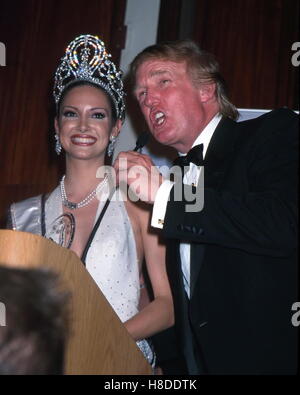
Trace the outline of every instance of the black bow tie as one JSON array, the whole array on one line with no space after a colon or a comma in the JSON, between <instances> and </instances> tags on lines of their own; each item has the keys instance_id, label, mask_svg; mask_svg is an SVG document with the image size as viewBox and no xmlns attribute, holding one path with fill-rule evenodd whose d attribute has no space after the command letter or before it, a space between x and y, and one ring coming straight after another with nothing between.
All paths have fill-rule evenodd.
<instances>
[{"instance_id":1,"label":"black bow tie","mask_svg":"<svg viewBox=\"0 0 300 395\"><path fill-rule=\"evenodd\" d=\"M174 164L183 168L185 166L189 166L191 162L197 165L197 166L201 166L204 164L203 155L203 144L200 144L195 146L184 156L180 156L175 159Z\"/></svg>"}]
</instances>

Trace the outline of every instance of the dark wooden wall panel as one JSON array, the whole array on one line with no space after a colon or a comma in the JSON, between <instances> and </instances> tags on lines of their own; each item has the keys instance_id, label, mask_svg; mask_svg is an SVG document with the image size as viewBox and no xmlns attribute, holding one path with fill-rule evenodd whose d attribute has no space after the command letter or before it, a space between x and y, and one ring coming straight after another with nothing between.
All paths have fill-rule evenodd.
<instances>
[{"instance_id":1,"label":"dark wooden wall panel","mask_svg":"<svg viewBox=\"0 0 300 395\"><path fill-rule=\"evenodd\" d=\"M268 109L283 106L287 106L295 109L299 109L298 90L298 82L299 68L292 66L291 61L292 52L291 47L293 42L299 41L299 0L182 0L175 3L171 0L162 0L158 36L158 40L164 40L180 38L191 38L198 42L202 48L215 54L220 64L225 78L229 85L231 99L238 107L251 108L264 108ZM189 4L194 10L193 17L189 22L192 27L188 37L180 36L181 27L177 19L168 19L165 13L171 6L175 15ZM173 7L177 7L176 11Z\"/></svg>"},{"instance_id":2,"label":"dark wooden wall panel","mask_svg":"<svg viewBox=\"0 0 300 395\"><path fill-rule=\"evenodd\" d=\"M86 3L78 0L47 1L39 0L0 1L0 41L6 45L6 66L0 68L0 226L4 224L4 212L11 201L19 200L37 193L50 191L56 184L63 170L63 160L57 158L54 152L53 102L52 95L53 75L66 46L76 35L88 33L99 35L105 42L108 48L118 62L125 38L123 24L126 4L126 0L90 0Z\"/></svg>"}]
</instances>

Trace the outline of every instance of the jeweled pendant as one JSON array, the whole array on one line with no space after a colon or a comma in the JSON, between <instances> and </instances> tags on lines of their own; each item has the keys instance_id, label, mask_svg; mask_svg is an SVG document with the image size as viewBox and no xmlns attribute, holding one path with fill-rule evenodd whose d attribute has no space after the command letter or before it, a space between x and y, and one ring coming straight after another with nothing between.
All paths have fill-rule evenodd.
<instances>
[{"instance_id":1,"label":"jeweled pendant","mask_svg":"<svg viewBox=\"0 0 300 395\"><path fill-rule=\"evenodd\" d=\"M64 206L72 210L76 209L77 208L77 204L75 203L70 202L66 200L64 200L63 203Z\"/></svg>"}]
</instances>

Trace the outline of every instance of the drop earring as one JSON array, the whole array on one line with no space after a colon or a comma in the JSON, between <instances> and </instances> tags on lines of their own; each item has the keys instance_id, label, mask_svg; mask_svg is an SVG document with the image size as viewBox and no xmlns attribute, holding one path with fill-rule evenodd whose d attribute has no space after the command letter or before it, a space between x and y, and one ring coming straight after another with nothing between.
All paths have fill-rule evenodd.
<instances>
[{"instance_id":1,"label":"drop earring","mask_svg":"<svg viewBox=\"0 0 300 395\"><path fill-rule=\"evenodd\" d=\"M57 133L55 133L55 139L56 141L55 146L55 150L57 155L61 155L60 154L62 150L62 148L59 137Z\"/></svg>"},{"instance_id":2,"label":"drop earring","mask_svg":"<svg viewBox=\"0 0 300 395\"><path fill-rule=\"evenodd\" d=\"M114 151L115 145L117 138L116 136L111 136L110 138L110 142L107 149L107 154L110 158L112 156Z\"/></svg>"}]
</instances>

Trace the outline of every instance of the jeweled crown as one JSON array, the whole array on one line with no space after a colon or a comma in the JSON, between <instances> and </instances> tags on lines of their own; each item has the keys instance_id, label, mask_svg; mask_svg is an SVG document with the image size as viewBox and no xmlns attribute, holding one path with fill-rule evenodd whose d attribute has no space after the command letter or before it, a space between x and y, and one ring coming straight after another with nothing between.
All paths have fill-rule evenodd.
<instances>
[{"instance_id":1,"label":"jeweled crown","mask_svg":"<svg viewBox=\"0 0 300 395\"><path fill-rule=\"evenodd\" d=\"M61 58L61 62L58 67L55 74L55 79L53 93L56 104L60 101L61 96L64 90L73 83L80 80L89 82L99 86L109 94L115 106L116 112L119 119L123 120L125 116L125 108L123 83L121 78L123 72L118 71L114 63L110 60L111 56L106 50L104 42L96 36L90 35L80 35L71 42L66 49L65 56Z\"/></svg>"}]
</instances>

